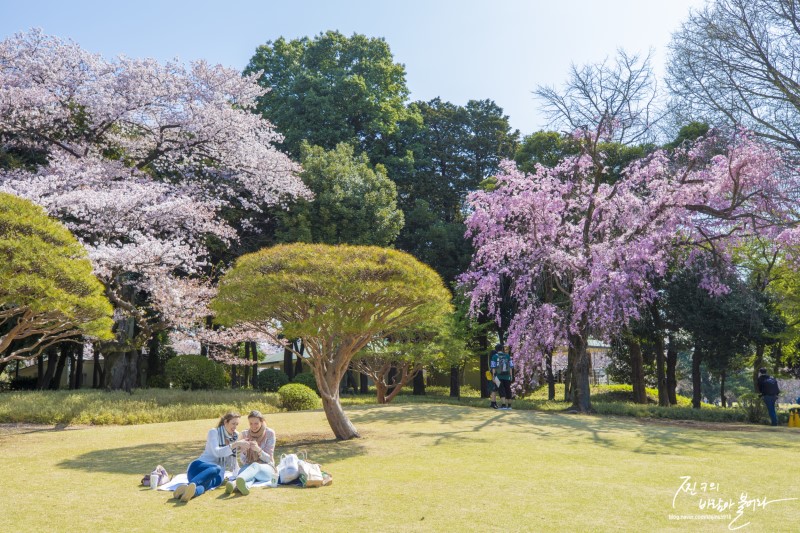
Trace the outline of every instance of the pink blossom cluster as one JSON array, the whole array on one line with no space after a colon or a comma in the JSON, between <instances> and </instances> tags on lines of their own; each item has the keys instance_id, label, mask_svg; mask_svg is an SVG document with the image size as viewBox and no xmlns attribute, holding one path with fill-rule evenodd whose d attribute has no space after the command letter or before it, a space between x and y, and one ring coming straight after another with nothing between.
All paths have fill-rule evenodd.
<instances>
[{"instance_id":1,"label":"pink blossom cluster","mask_svg":"<svg viewBox=\"0 0 800 533\"><path fill-rule=\"evenodd\" d=\"M709 155L719 141L711 138L671 154L661 150L629 166L618 181L607 177L603 153L586 153L565 159L555 168L538 167L533 175L521 173L512 162L503 162L495 190L474 192L469 199L472 211L466 223L476 250L470 270L461 280L469 288L473 313L483 305L499 320L501 279L509 279L517 310L509 328L509 342L513 348L516 368L524 379L530 379L540 367L542 355L568 343L572 334L588 341L589 336L606 339L638 316L643 308L656 297L653 282L663 276L678 247L694 246L712 250L725 259L731 247L749 236L757 235L789 240L795 236L793 206L800 176L786 168L781 155L741 133L717 155ZM727 289L710 274L703 281L710 292L719 294Z\"/></svg>"},{"instance_id":2,"label":"pink blossom cluster","mask_svg":"<svg viewBox=\"0 0 800 533\"><path fill-rule=\"evenodd\" d=\"M211 234L228 243L237 238L236 231L220 219L220 209L230 206L250 212L252 217L263 216L263 206L282 205L297 198L312 198L297 174L300 167L273 146L282 139L270 123L251 111L264 91L256 81L257 75L242 76L240 72L199 61L188 64L121 57L110 61L70 43L35 30L0 41L0 143L42 150L48 162L36 170L0 171L0 189L31 199L67 224L88 250L96 271L123 314L145 315L124 294L120 279L134 280L136 291L147 293L155 310L180 329L204 315L208 288L198 281L182 280L177 276L197 276L206 264L205 239Z\"/></svg>"}]
</instances>

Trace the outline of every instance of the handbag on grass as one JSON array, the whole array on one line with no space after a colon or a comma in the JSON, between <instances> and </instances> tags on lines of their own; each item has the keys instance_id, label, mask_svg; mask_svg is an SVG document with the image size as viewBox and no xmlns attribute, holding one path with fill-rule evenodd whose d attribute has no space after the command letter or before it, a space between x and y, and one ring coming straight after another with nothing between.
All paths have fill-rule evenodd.
<instances>
[{"instance_id":1,"label":"handbag on grass","mask_svg":"<svg viewBox=\"0 0 800 533\"><path fill-rule=\"evenodd\" d=\"M169 482L170 476L162 465L158 465L151 473L147 474L143 477L140 484L146 487L150 487L150 480L152 475L156 475L158 477L158 481L157 486L163 485Z\"/></svg>"},{"instance_id":2,"label":"handbag on grass","mask_svg":"<svg viewBox=\"0 0 800 533\"><path fill-rule=\"evenodd\" d=\"M317 463L308 462L304 460L299 460L299 479L302 487L316 487L323 486L323 474L321 470L321 466Z\"/></svg>"}]
</instances>

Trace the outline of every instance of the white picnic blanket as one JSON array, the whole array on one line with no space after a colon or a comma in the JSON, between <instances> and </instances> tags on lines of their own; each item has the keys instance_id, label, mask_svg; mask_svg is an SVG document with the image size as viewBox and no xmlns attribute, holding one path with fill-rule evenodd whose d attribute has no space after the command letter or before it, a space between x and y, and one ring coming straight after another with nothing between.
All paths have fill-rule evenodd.
<instances>
[{"instance_id":1,"label":"white picnic blanket","mask_svg":"<svg viewBox=\"0 0 800 533\"><path fill-rule=\"evenodd\" d=\"M173 491L179 486L188 484L188 478L186 473L176 474L168 483L159 486L157 490L168 491ZM271 483L267 482L259 481L251 483L250 488L256 488L271 487ZM232 479L235 477L233 473L229 471L225 471L225 479ZM220 486L224 486L224 484Z\"/></svg>"}]
</instances>

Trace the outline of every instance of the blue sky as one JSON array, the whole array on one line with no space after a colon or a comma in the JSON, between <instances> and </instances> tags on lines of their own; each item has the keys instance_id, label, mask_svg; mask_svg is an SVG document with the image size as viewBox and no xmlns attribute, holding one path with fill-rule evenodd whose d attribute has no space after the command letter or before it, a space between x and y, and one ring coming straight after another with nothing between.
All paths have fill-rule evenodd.
<instances>
[{"instance_id":1,"label":"blue sky","mask_svg":"<svg viewBox=\"0 0 800 533\"><path fill-rule=\"evenodd\" d=\"M470 99L491 98L509 114L512 126L527 134L546 126L531 92L539 85L558 85L564 82L571 63L582 64L600 61L620 49L645 53L653 47L655 67L661 71L671 33L685 20L690 8L702 7L704 0L460 0L387 2L354 0L216 1L40 1L0 0L0 38L38 26L46 33L72 39L86 49L109 57L122 54L134 57L200 59L242 69L258 45L280 37L295 38L335 29L349 35L355 32L387 39L396 61L405 64L412 100L428 100L437 96L463 106Z\"/></svg>"}]
</instances>

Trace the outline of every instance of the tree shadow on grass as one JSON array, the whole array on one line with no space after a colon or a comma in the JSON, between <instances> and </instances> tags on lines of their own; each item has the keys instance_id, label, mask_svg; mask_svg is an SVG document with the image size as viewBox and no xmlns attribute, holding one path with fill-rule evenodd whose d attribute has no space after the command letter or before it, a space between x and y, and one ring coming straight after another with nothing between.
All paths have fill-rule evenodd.
<instances>
[{"instance_id":1,"label":"tree shadow on grass","mask_svg":"<svg viewBox=\"0 0 800 533\"><path fill-rule=\"evenodd\" d=\"M78 470L86 472L96 472L143 475L153 470L156 465L161 464L172 474L185 472L190 462L198 458L204 448L204 441L199 440L194 442L172 443L156 443L109 449L91 451L60 462L56 466L60 468ZM286 436L278 439L275 454L276 462L282 453L295 453L301 450L306 451L310 460L325 465L365 453L364 445L355 440L347 441L338 441L325 434L304 433Z\"/></svg>"},{"instance_id":2,"label":"tree shadow on grass","mask_svg":"<svg viewBox=\"0 0 800 533\"><path fill-rule=\"evenodd\" d=\"M587 437L597 445L609 448L625 449L637 453L650 455L691 450L710 452L718 445L725 446L732 444L765 449L796 448L797 444L792 435L782 431L738 431L735 426L727 430L723 428L687 427L677 424L655 423L641 419L605 416L588 416L525 410L482 413L482 409L473 407L443 404L413 405L399 405L389 410L384 406L373 406L348 412L355 424L381 421L385 423L425 423L435 422L440 423L445 431L438 430L414 432L403 431L403 435L414 438L434 438L434 443L438 444L472 435L478 435L482 429L497 423L509 428L509 439L513 439L513 433L533 434L545 438L556 438L565 444L584 443ZM467 429L448 430L448 425L453 422L464 423L475 422ZM620 438L621 433L630 433L635 438Z\"/></svg>"}]
</instances>

